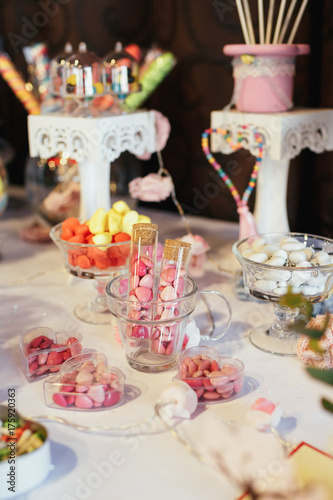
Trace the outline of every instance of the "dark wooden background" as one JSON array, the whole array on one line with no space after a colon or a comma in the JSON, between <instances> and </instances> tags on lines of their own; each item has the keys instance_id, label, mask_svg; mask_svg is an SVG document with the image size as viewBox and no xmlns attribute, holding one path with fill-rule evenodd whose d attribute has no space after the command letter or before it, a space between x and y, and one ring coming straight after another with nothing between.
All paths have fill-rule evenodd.
<instances>
[{"instance_id":1,"label":"dark wooden background","mask_svg":"<svg viewBox=\"0 0 333 500\"><path fill-rule=\"evenodd\" d=\"M8 35L13 33L26 38L28 43L47 42L51 58L61 52L67 40L76 47L80 41L85 41L90 49L102 57L112 49L119 39L123 44L138 43L144 50L155 44L174 53L177 59L177 65L146 103L145 107L159 110L169 118L172 128L171 134L163 155L165 166L173 176L178 197L187 212L225 220L237 220L235 205L228 190L220 189L218 195L203 203L200 209L194 206L195 193L210 181L210 168L201 150L200 139L202 131L210 125L210 112L224 107L230 101L233 85L231 60L222 54L222 47L229 43L244 43L234 0L12 0L0 2L0 31L4 50L9 53L18 68L26 75L26 66L21 48L15 51ZM323 108L333 108L333 5L331 0L310 0L295 42L311 44L311 55L297 58L294 100L296 106ZM288 213L291 229L333 236L333 152L316 155L305 149L291 164L288 188ZM27 139L26 112L0 77L0 137L4 137L14 147L15 157L8 168L11 183L24 184L24 168L28 152ZM241 193L246 187L254 160L246 153L239 152L232 157L241 167L242 173L233 179ZM35 14L42 10L42 3L54 9L45 26L28 39L24 28L27 20L33 21ZM141 164L143 174L156 170L156 157L147 162ZM175 209L168 199L158 206L163 209ZM216 157L223 164L231 158L220 154ZM250 0L251 11L256 12L257 0ZM126 156L126 162L137 161ZM253 206L254 198L253 194L249 204Z\"/></svg>"}]
</instances>

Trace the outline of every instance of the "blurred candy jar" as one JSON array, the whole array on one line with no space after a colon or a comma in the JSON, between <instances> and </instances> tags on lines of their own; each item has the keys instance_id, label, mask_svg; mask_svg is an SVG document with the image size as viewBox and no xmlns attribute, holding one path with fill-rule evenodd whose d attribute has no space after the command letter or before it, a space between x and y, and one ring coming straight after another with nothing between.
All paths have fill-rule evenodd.
<instances>
[{"instance_id":1,"label":"blurred candy jar","mask_svg":"<svg viewBox=\"0 0 333 500\"><path fill-rule=\"evenodd\" d=\"M25 181L25 186L28 200L34 211L46 221L53 225L58 223L71 216L78 216L79 212L80 195L79 172L77 162L69 157L64 153L59 153L58 155L48 159L43 159L29 158L26 164Z\"/></svg>"}]
</instances>

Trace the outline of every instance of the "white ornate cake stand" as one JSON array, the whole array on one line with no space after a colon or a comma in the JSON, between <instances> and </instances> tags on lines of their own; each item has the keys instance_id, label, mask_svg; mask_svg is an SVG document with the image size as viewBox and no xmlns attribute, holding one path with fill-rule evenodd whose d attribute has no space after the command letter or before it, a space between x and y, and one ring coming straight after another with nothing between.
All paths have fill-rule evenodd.
<instances>
[{"instance_id":1,"label":"white ornate cake stand","mask_svg":"<svg viewBox=\"0 0 333 500\"><path fill-rule=\"evenodd\" d=\"M140 111L126 114L105 116L96 118L74 117L59 114L39 115L29 115L28 120L28 125L30 156L46 159L61 152L67 152L70 158L75 159L79 165L81 198L80 205L80 219L89 219L98 208L103 207L107 210L111 207L110 184L110 164L120 156L122 152L129 151L138 157L147 151L152 153L156 151L155 115L153 111Z\"/></svg>"},{"instance_id":2,"label":"white ornate cake stand","mask_svg":"<svg viewBox=\"0 0 333 500\"><path fill-rule=\"evenodd\" d=\"M307 148L316 153L333 150L333 109L297 109L292 111L277 113L248 113L232 110L212 111L211 116L211 128L222 128L230 130L235 143L237 139L237 131L241 130L242 134L247 139L242 142L243 148L248 149L253 155L257 155L257 145L251 128L243 130L241 125L250 125L263 135L265 143L264 157L261 165L257 182L254 215L259 233L276 232L289 232L289 227L286 202L289 166L290 160L296 157L303 149ZM234 152L220 134L211 134L211 151L227 154Z\"/></svg>"}]
</instances>

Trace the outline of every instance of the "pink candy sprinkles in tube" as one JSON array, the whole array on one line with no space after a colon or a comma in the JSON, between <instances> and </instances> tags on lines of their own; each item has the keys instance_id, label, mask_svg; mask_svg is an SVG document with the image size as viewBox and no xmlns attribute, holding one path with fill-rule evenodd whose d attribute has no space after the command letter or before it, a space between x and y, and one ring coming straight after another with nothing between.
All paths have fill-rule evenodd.
<instances>
[{"instance_id":1,"label":"pink candy sprinkles in tube","mask_svg":"<svg viewBox=\"0 0 333 500\"><path fill-rule=\"evenodd\" d=\"M134 321L145 320L149 321L153 319L153 313L152 308L149 303L154 299L154 281L156 260L158 237L158 225L149 223L138 223L133 225L132 229L130 258L129 267L128 294L129 301L133 302L128 311L128 317ZM134 324L127 326L127 337L143 338L148 339L151 334L149 327L145 325Z\"/></svg>"},{"instance_id":2,"label":"pink candy sprinkles in tube","mask_svg":"<svg viewBox=\"0 0 333 500\"><path fill-rule=\"evenodd\" d=\"M191 244L182 241L167 239L165 242L156 301L158 304L154 313L154 320L162 321L164 320L168 321L168 326L163 326L163 322L160 327L155 327L151 337L151 351L155 353L168 356L173 354L177 343L179 339L179 325L176 318L179 314L179 306L177 299L184 296L185 290L185 285L187 274ZM175 318L175 323L170 324L171 318Z\"/></svg>"}]
</instances>

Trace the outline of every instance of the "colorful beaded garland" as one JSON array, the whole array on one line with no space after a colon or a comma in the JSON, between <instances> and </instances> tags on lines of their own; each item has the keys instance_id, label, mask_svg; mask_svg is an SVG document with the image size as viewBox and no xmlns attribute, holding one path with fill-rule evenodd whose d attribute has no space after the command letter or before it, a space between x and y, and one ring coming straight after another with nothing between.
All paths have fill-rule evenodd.
<instances>
[{"instance_id":1,"label":"colorful beaded garland","mask_svg":"<svg viewBox=\"0 0 333 500\"><path fill-rule=\"evenodd\" d=\"M209 136L213 133L217 133L221 134L232 149L236 151L242 148L242 142L245 138L240 130L237 134L237 143L233 144L230 134L230 132L224 129L216 128L218 129L206 129L202 136L201 143L202 149L208 161L213 167L229 189L237 205L237 207L246 206L250 196L256 184L259 170L263 155L263 149L264 140L262 135L258 133L256 129L253 129L255 139L258 144L258 152L248 185L241 198L239 193L234 184L218 162L216 160L212 154L209 147ZM244 125L241 127L243 131L251 126Z\"/></svg>"}]
</instances>

